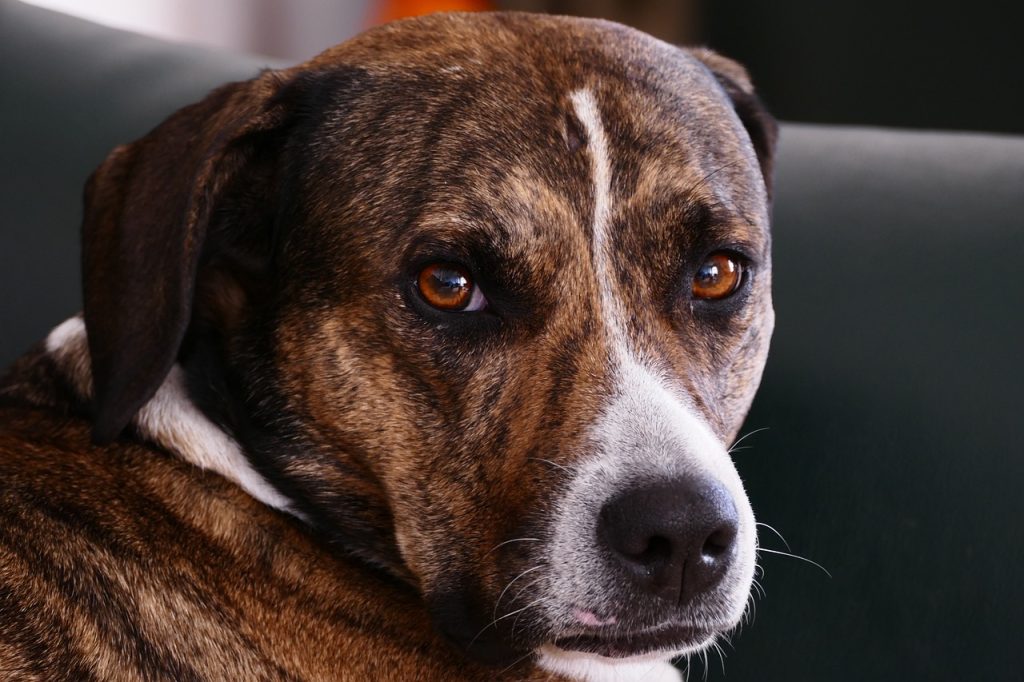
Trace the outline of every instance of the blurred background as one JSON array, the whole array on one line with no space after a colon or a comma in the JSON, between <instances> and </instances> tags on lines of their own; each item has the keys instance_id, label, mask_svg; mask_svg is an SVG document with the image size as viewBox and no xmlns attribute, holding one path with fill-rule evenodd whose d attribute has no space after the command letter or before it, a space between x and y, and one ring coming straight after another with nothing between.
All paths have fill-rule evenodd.
<instances>
[{"instance_id":1,"label":"blurred background","mask_svg":"<svg viewBox=\"0 0 1024 682\"><path fill-rule=\"evenodd\" d=\"M1024 42L1021 3L1007 0L977 0L967 3L944 0L866 0L834 2L809 0L288 0L32 0L34 4L81 16L101 23L171 39L201 43L296 61L309 57L371 25L405 15L448 9L511 9L606 17L632 25L666 40L684 44L706 44L748 65L771 111L784 120L1024 133Z\"/></svg>"}]
</instances>

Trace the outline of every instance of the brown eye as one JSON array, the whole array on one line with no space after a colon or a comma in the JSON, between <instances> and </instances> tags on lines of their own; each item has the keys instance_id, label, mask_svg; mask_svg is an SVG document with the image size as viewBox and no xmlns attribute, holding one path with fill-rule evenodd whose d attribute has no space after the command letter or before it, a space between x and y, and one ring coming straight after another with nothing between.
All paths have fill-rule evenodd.
<instances>
[{"instance_id":1,"label":"brown eye","mask_svg":"<svg viewBox=\"0 0 1024 682\"><path fill-rule=\"evenodd\" d=\"M692 284L692 292L695 298L707 300L718 300L726 298L737 291L743 279L743 267L737 259L728 253L724 252L717 252L710 255L696 272Z\"/></svg>"},{"instance_id":2,"label":"brown eye","mask_svg":"<svg viewBox=\"0 0 1024 682\"><path fill-rule=\"evenodd\" d=\"M417 279L417 285L422 298L433 307L443 311L474 311L484 309L486 301L479 289L474 283L468 270L456 264L436 263L424 267L420 272Z\"/></svg>"}]
</instances>

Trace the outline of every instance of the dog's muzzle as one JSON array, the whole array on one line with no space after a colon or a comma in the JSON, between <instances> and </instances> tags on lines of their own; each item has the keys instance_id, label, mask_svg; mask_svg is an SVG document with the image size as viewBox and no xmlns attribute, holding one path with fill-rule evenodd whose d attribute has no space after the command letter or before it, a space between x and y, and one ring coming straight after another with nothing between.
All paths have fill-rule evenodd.
<instances>
[{"instance_id":1,"label":"dog's muzzle","mask_svg":"<svg viewBox=\"0 0 1024 682\"><path fill-rule=\"evenodd\" d=\"M552 575L547 592L546 618L555 648L617 658L654 654L667 658L701 649L738 624L747 607L755 564L756 529L752 510L727 450L705 422L681 398L653 380L626 386L593 430L593 455L580 460L560 498L546 559Z\"/></svg>"}]
</instances>

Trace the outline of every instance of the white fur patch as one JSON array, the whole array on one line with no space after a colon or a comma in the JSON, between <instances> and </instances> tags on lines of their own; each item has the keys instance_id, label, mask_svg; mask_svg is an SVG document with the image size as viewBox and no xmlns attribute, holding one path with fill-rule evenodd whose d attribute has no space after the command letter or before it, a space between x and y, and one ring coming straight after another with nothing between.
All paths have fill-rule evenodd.
<instances>
[{"instance_id":1,"label":"white fur patch","mask_svg":"<svg viewBox=\"0 0 1024 682\"><path fill-rule=\"evenodd\" d=\"M553 673L563 675L582 682L679 682L682 674L668 662L656 657L638 657L621 660L607 658L595 655L567 651L549 645L539 648L537 662L540 667Z\"/></svg>"},{"instance_id":2,"label":"white fur patch","mask_svg":"<svg viewBox=\"0 0 1024 682\"><path fill-rule=\"evenodd\" d=\"M132 422L142 436L197 467L217 473L234 482L256 499L269 506L301 517L291 502L255 471L237 443L203 414L188 397L183 369L175 364L151 400L138 411ZM46 339L45 346L49 355L81 398L90 399L92 395L92 381L86 332L83 320L76 316L67 320L53 330Z\"/></svg>"},{"instance_id":3,"label":"white fur patch","mask_svg":"<svg viewBox=\"0 0 1024 682\"><path fill-rule=\"evenodd\" d=\"M553 569L548 588L557 603L548 607L549 619L556 623L568 623L566 612L572 609L593 609L599 613L613 612L615 604L602 602L602 590L593 588L605 579L594 540L601 505L617 493L641 482L705 476L720 481L730 492L739 516L736 559L722 583L723 601L704 614L705 625L717 628L737 623L745 610L754 568L756 535L753 513L741 482L726 448L695 408L691 397L651 359L636 353L627 330L627 310L617 294L615 272L612 266L609 235L613 216L610 153L597 102L591 91L581 90L570 95L577 116L586 133L594 186L593 244L594 268L600 290L600 315L605 327L616 383L612 397L590 430L594 454L578 461L567 491L558 503L549 559ZM581 672L579 679L632 679L615 677L625 663L557 650L558 655L541 651L545 667L566 666ZM665 660L681 652L666 652L651 658Z\"/></svg>"},{"instance_id":4,"label":"white fur patch","mask_svg":"<svg viewBox=\"0 0 1024 682\"><path fill-rule=\"evenodd\" d=\"M607 142L597 103L592 93L587 90L573 92L571 97L577 116L587 135L587 148L590 154L593 178L594 199L592 231L594 266L600 289L601 315L618 361L624 360L628 354L626 334L620 323L622 316L619 305L611 286L614 275L610 266L607 242L608 225L611 213L611 168Z\"/></svg>"}]
</instances>

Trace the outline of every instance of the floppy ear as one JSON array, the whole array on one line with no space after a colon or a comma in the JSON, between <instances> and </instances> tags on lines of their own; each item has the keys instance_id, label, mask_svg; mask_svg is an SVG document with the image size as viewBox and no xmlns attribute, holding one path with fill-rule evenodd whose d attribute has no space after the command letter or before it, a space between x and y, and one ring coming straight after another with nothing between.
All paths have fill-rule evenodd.
<instances>
[{"instance_id":1,"label":"floppy ear","mask_svg":"<svg viewBox=\"0 0 1024 682\"><path fill-rule=\"evenodd\" d=\"M778 127L776 121L768 112L755 92L750 76L742 65L707 48L692 48L688 51L699 60L710 70L731 100L738 117L748 132L761 168L769 199L772 194L772 176L774 155L778 134Z\"/></svg>"},{"instance_id":2,"label":"floppy ear","mask_svg":"<svg viewBox=\"0 0 1024 682\"><path fill-rule=\"evenodd\" d=\"M105 442L117 437L139 408L152 397L173 365L190 321L198 267L206 243L210 217L227 185L241 172L254 152L250 143L255 134L281 125L284 109L274 98L281 85L281 75L268 71L253 80L221 86L200 102L178 111L142 139L115 149L90 178L86 186L82 233L84 312L91 361L94 395L94 441Z\"/></svg>"}]
</instances>

